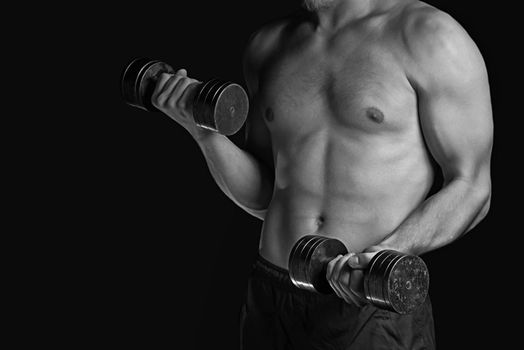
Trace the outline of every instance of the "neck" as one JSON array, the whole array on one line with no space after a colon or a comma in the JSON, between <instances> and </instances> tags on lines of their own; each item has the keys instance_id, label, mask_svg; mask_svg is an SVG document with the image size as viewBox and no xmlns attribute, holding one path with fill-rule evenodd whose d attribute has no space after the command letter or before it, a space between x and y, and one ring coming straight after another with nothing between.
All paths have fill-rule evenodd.
<instances>
[{"instance_id":1,"label":"neck","mask_svg":"<svg viewBox=\"0 0 524 350\"><path fill-rule=\"evenodd\" d=\"M312 14L317 23L317 29L324 30L335 30L340 28L350 21L368 16L371 13L375 11L386 10L402 0L334 0L333 3L325 7L313 10Z\"/></svg>"}]
</instances>

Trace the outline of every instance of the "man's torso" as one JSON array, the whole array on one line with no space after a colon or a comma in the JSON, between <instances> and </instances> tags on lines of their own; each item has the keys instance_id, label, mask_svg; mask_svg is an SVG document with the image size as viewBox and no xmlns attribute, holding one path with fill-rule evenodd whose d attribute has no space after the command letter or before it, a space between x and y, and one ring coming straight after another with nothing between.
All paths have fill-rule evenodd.
<instances>
[{"instance_id":1,"label":"man's torso","mask_svg":"<svg viewBox=\"0 0 524 350\"><path fill-rule=\"evenodd\" d=\"M350 251L360 251L380 241L398 226L426 196L433 182L433 170L431 158L425 145L418 118L416 93L406 73L405 48L402 41L403 11L396 10L388 13L371 16L350 23L335 33L325 34L314 33L311 24L304 22L279 24L270 30L272 54L268 56L258 73L258 89L253 105L270 132L275 169L275 181L273 198L266 214L260 244L260 254L275 264L286 268L288 256L292 246L304 234L317 234L338 238L344 242Z\"/></svg>"}]
</instances>

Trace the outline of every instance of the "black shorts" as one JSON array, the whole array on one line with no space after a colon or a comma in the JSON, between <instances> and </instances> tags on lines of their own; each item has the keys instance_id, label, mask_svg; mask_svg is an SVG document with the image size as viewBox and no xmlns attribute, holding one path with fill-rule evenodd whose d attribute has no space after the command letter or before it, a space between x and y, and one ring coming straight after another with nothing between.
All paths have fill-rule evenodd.
<instances>
[{"instance_id":1,"label":"black shorts","mask_svg":"<svg viewBox=\"0 0 524 350\"><path fill-rule=\"evenodd\" d=\"M361 308L351 305L334 295L323 295L299 289L292 284L287 271L271 263L259 256L254 265L248 284L247 292L240 318L242 350L270 350L293 349L301 350L316 349L362 349L367 350L382 349L386 350L403 349L435 349L433 317L429 297L424 305L410 315L401 315L380 309L368 304Z\"/></svg>"}]
</instances>

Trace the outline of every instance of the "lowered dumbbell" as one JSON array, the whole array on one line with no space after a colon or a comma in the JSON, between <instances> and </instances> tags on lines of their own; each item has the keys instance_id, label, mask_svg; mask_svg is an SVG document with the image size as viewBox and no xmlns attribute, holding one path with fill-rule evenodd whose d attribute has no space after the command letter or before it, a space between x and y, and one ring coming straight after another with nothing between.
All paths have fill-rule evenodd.
<instances>
[{"instance_id":1,"label":"lowered dumbbell","mask_svg":"<svg viewBox=\"0 0 524 350\"><path fill-rule=\"evenodd\" d=\"M364 274L364 288L365 298L374 306L401 314L408 314L424 303L428 292L429 284L429 275L427 267L420 257L412 255L408 255L392 250L382 250L375 254ZM290 277L293 284L299 288L324 294L334 293L326 278L327 263L339 255L346 255L348 251L344 244L339 240L316 235L306 235L295 243L289 256L288 267Z\"/></svg>"},{"instance_id":2,"label":"lowered dumbbell","mask_svg":"<svg viewBox=\"0 0 524 350\"><path fill-rule=\"evenodd\" d=\"M249 99L244 89L239 84L217 79L212 79L198 85L192 103L193 119L198 126L226 135L231 135L237 132L245 122L249 107ZM169 65L161 61L141 58L132 61L124 70L121 81L121 91L123 99L129 105L149 111L158 111L150 101L157 82L162 73L174 74L175 70Z\"/></svg>"}]
</instances>

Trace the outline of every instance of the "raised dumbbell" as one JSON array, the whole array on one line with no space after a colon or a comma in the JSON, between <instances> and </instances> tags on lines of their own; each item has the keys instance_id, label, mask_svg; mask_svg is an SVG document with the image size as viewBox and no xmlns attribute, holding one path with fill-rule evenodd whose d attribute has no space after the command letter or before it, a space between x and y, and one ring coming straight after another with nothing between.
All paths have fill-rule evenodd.
<instances>
[{"instance_id":1,"label":"raised dumbbell","mask_svg":"<svg viewBox=\"0 0 524 350\"><path fill-rule=\"evenodd\" d=\"M375 254L364 274L364 288L365 298L374 306L401 314L408 314L424 303L428 292L429 284L429 275L427 267L422 259L418 256L405 254L392 250L382 250ZM307 235L298 240L293 247L289 257L288 266L289 273L292 283L299 288L324 294L330 294L334 293L326 278L327 263L339 255L344 255L348 253L346 246L339 240L316 235Z\"/></svg>"},{"instance_id":2,"label":"raised dumbbell","mask_svg":"<svg viewBox=\"0 0 524 350\"><path fill-rule=\"evenodd\" d=\"M212 79L198 84L192 103L193 118L198 126L226 135L231 135L237 132L245 122L249 107L249 100L245 91L240 85L230 82L217 79ZM144 58L138 58L129 63L123 73L121 81L121 91L123 99L129 105L149 111L158 111L150 101L157 82L162 73L174 74L175 70L169 65L161 61Z\"/></svg>"}]
</instances>

